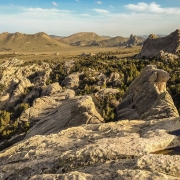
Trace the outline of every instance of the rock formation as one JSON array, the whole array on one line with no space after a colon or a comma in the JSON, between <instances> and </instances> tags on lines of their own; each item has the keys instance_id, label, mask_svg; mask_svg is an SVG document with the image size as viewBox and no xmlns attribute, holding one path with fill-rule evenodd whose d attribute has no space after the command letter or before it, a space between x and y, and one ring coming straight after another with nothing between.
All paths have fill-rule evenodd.
<instances>
[{"instance_id":1,"label":"rock formation","mask_svg":"<svg viewBox=\"0 0 180 180\"><path fill-rule=\"evenodd\" d=\"M130 121L126 120L117 122L113 122L105 124L92 124L69 128L55 134L34 136L19 143L8 149L1 152L0 155L0 168L3 179L12 180L24 180L29 179L34 180L45 179L43 180L54 179L87 179L92 180L96 179L103 180L131 179L133 180L140 179L144 180L149 179L163 180L162 179L176 180L180 178L180 155L170 155L156 154L157 151L175 147L179 145L180 141L178 137L167 133L180 128L180 118L146 121L140 121L134 120Z\"/></svg>"},{"instance_id":2,"label":"rock formation","mask_svg":"<svg viewBox=\"0 0 180 180\"><path fill-rule=\"evenodd\" d=\"M156 56L156 58L160 60L164 60L164 62L168 62L166 61L170 60L172 61L178 59L180 58L176 55L171 53L165 53L162 49Z\"/></svg>"},{"instance_id":3,"label":"rock formation","mask_svg":"<svg viewBox=\"0 0 180 180\"><path fill-rule=\"evenodd\" d=\"M142 72L133 82L129 87L127 92L126 92L122 101L118 106L117 109L118 113L117 114L117 118L118 120L123 119L142 119L146 120L155 119L159 119L169 117L178 117L179 115L177 110L170 95L166 90L166 83L169 79L169 75L166 71L159 69L152 65L148 65Z\"/></svg>"},{"instance_id":4,"label":"rock formation","mask_svg":"<svg viewBox=\"0 0 180 180\"><path fill-rule=\"evenodd\" d=\"M42 135L56 133L60 132L60 131L69 127L73 127L78 126L84 124L93 124L102 123L105 121L104 120L98 112L91 97L89 96L76 97L64 100L64 96L60 95L59 100L57 96L53 98L54 97L46 97L38 99L34 102L34 106L28 109L21 115L20 120L24 120L25 117L30 122L34 121L38 121L30 130L25 137L28 138L38 134ZM68 94L66 91L64 94Z\"/></svg>"},{"instance_id":5,"label":"rock formation","mask_svg":"<svg viewBox=\"0 0 180 180\"><path fill-rule=\"evenodd\" d=\"M69 75L66 77L65 78L62 82L62 85L66 87L66 88L73 89L77 89L79 85L79 77L81 73L77 72L76 72L74 73L73 73Z\"/></svg>"},{"instance_id":6,"label":"rock formation","mask_svg":"<svg viewBox=\"0 0 180 180\"><path fill-rule=\"evenodd\" d=\"M140 39L140 37L138 40L138 37L132 34L131 34L129 39L128 39L126 43L128 45L126 46L131 46L142 45L143 39L144 38Z\"/></svg>"},{"instance_id":7,"label":"rock formation","mask_svg":"<svg viewBox=\"0 0 180 180\"><path fill-rule=\"evenodd\" d=\"M166 83L170 75L166 72L153 66L147 66L130 86L118 108L118 122L104 123L104 118L100 115L105 113L100 105L100 99L106 100L110 97L119 96L119 90L112 88L103 88L108 84L119 86L125 77L117 73L113 72L109 75L90 68L87 72L69 74L75 62L71 61L61 64L60 68L63 68L67 74L63 82L64 87L61 87L58 82L49 79L51 70L48 63L26 64L23 61L15 60L5 62L0 66L3 70L0 84L5 84L6 88L1 90L0 110L11 105L16 111L21 102L29 105L14 119L21 125L30 122L30 130L25 129L24 133L19 134L11 137L11 139L4 142L0 141L0 179L12 180L67 179L93 179L105 180L130 179L135 180L158 179L156 180L168 179L173 180L180 179L180 158L175 150L180 147L180 139L178 135L180 127L180 119L176 108L169 94L166 90ZM75 96L76 88L88 77L94 84L94 95ZM112 108L117 106L117 99L110 98L107 104L106 110L112 113ZM163 155L162 153L173 153L174 155ZM56 83L48 84L52 81ZM87 83L84 88L88 88Z\"/></svg>"},{"instance_id":8,"label":"rock formation","mask_svg":"<svg viewBox=\"0 0 180 180\"><path fill-rule=\"evenodd\" d=\"M0 93L0 109L8 109L13 107L13 108L21 102L22 103L24 98L24 102L25 102L33 96L35 98L40 96L40 90L42 86L46 86L46 82L49 78L50 73L51 69L48 63L33 64L29 62L28 66L24 61L16 59L11 59L13 60L6 61L0 66L0 70L3 70L0 81L0 84L2 84L6 86L4 90ZM30 89L32 90L34 91L30 92Z\"/></svg>"},{"instance_id":9,"label":"rock formation","mask_svg":"<svg viewBox=\"0 0 180 180\"><path fill-rule=\"evenodd\" d=\"M144 42L143 47L141 51L136 57L139 58L152 58L157 56L162 49L165 53L169 53L176 54L180 53L180 31L178 28L177 30L173 32L169 35L165 37L157 37L157 36L153 34L149 35L148 39Z\"/></svg>"}]
</instances>

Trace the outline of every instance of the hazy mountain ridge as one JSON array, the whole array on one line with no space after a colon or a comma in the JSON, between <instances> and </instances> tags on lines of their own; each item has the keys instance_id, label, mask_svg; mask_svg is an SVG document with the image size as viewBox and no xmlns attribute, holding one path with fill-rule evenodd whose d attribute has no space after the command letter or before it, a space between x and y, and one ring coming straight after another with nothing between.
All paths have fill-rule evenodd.
<instances>
[{"instance_id":1,"label":"hazy mountain ridge","mask_svg":"<svg viewBox=\"0 0 180 180\"><path fill-rule=\"evenodd\" d=\"M120 46L137 45L141 44L144 40L144 38L135 36L134 35L135 41L133 39L133 44L130 39L132 38L125 38L121 36L113 37L105 36L101 36L93 32L82 32L71 35L67 37L53 35L49 35L43 32L41 32L34 34L24 34L19 32L13 33L3 32L5 33L0 34L0 51L32 51L51 50L59 48L57 47L70 46L96 46L111 47Z\"/></svg>"},{"instance_id":2,"label":"hazy mountain ridge","mask_svg":"<svg viewBox=\"0 0 180 180\"><path fill-rule=\"evenodd\" d=\"M58 39L60 42L74 46L105 46L109 47L118 46L125 46L130 45L129 40L131 39L131 35L129 38L127 38L120 36L113 37L105 36L101 36L93 32L82 32L78 33L71 35L67 37ZM132 35L136 38L138 39L136 40L140 42L139 43L135 43L132 45L138 45L145 40L143 37L136 36Z\"/></svg>"},{"instance_id":3,"label":"hazy mountain ridge","mask_svg":"<svg viewBox=\"0 0 180 180\"><path fill-rule=\"evenodd\" d=\"M61 39L60 41L67 44L71 44L75 43L79 41L99 41L107 39L107 38L100 36L93 32L81 32L74 34L67 37Z\"/></svg>"}]
</instances>

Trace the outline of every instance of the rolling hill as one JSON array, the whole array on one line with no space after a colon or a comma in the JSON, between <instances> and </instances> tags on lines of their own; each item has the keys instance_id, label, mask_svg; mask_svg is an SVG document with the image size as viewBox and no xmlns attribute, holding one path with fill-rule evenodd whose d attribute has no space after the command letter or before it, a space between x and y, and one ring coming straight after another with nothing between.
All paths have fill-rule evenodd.
<instances>
[{"instance_id":1,"label":"rolling hill","mask_svg":"<svg viewBox=\"0 0 180 180\"><path fill-rule=\"evenodd\" d=\"M47 50L54 49L59 47L68 46L60 42L55 39L51 38L50 36L43 32L38 33L34 34L23 34L18 32L14 33L10 33L7 32L0 34L0 51L32 51Z\"/></svg>"},{"instance_id":2,"label":"rolling hill","mask_svg":"<svg viewBox=\"0 0 180 180\"><path fill-rule=\"evenodd\" d=\"M56 39L62 43L67 44L73 46L101 46L105 47L122 46L126 46L131 44L134 45L138 45L144 41L145 39L141 37L139 37L132 35L128 38L127 38L120 36L113 37L105 36L100 36L95 33L91 32L80 32L82 33L77 33L67 37L63 38L59 39L61 38Z\"/></svg>"},{"instance_id":3,"label":"rolling hill","mask_svg":"<svg viewBox=\"0 0 180 180\"><path fill-rule=\"evenodd\" d=\"M121 36L116 36L118 37L114 37L106 40L101 41L101 43L105 43L107 47L108 46L116 46L125 42L129 39L127 38L125 38Z\"/></svg>"},{"instance_id":4,"label":"rolling hill","mask_svg":"<svg viewBox=\"0 0 180 180\"><path fill-rule=\"evenodd\" d=\"M109 38L101 36L100 36L93 32L79 32L81 33L77 33L67 37L60 39L59 41L66 44L73 45L77 43L77 44L81 44L80 42L82 41L83 46L85 46L89 44L89 42L97 41L101 41Z\"/></svg>"}]
</instances>

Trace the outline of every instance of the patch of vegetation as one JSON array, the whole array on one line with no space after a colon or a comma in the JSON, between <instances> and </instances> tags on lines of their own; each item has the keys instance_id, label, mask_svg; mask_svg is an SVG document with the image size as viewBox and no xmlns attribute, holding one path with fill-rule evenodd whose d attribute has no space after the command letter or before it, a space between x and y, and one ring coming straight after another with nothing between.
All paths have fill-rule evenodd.
<instances>
[{"instance_id":1,"label":"patch of vegetation","mask_svg":"<svg viewBox=\"0 0 180 180\"><path fill-rule=\"evenodd\" d=\"M0 93L4 91L5 89L5 85L4 84L0 84Z\"/></svg>"},{"instance_id":2,"label":"patch of vegetation","mask_svg":"<svg viewBox=\"0 0 180 180\"><path fill-rule=\"evenodd\" d=\"M124 52L129 53L129 50L123 50L125 51L105 52L98 53L94 56L77 56L72 58L75 62L73 67L67 72L64 62L68 59L61 60L55 59L47 60L42 61L49 63L51 68L54 68L50 75L50 77L47 81L47 84L50 84L54 82L59 82L60 86L65 77L74 72L81 72L79 86L76 90L76 95L89 95L97 93L100 90L106 88L112 88L120 90L115 94L107 94L102 97L95 96L101 110L102 110L102 114L106 122L112 121L116 121L116 107L118 103L122 100L124 94L129 86L132 82L140 73L147 65L152 64L157 66L158 68L163 69L169 73L171 78L167 83L167 89L170 93L179 112L180 112L180 60L168 60L167 62L162 59L160 60L153 59L149 60L144 59L126 58L122 59L118 58L118 54L123 54ZM16 119L21 115L22 111L31 106L33 101L33 100L38 97L32 96L28 101L29 104L21 104L24 101L18 102L20 105L17 110L5 111L0 111L0 140L9 138L13 135L19 133L28 131L29 126L28 122L21 123ZM119 82L115 83L112 81L106 81L100 80L99 74L101 74L107 79L109 79L112 73L117 73L119 76ZM41 64L42 62L37 59L33 61L27 61L25 65L32 64ZM28 79L32 79L39 75L35 71ZM25 90L25 93L28 93L32 91L32 87L30 87ZM0 93L5 87L2 85L0 85Z\"/></svg>"},{"instance_id":3,"label":"patch of vegetation","mask_svg":"<svg viewBox=\"0 0 180 180\"><path fill-rule=\"evenodd\" d=\"M11 138L13 134L19 134L25 132L27 132L29 128L29 122L19 122L17 118L16 120L15 117L19 117L19 116L22 112L23 111L29 107L29 105L24 103L25 104L21 104L17 110L12 112L8 112L4 110L0 111L0 141Z\"/></svg>"},{"instance_id":4,"label":"patch of vegetation","mask_svg":"<svg viewBox=\"0 0 180 180\"><path fill-rule=\"evenodd\" d=\"M113 97L116 101L120 101L122 98L128 87L132 82L140 73L147 65L152 64L157 66L158 68L163 69L169 73L171 77L167 84L167 88L170 93L171 94L175 104L180 113L180 67L180 61L178 60L174 61L170 60L166 62L162 59L163 60L150 59L152 60L143 59L145 60L140 59L128 58L123 59L117 58L116 54L121 52L108 52L106 53L99 53L94 56L81 56L77 58L74 65L71 69L69 73L70 74L74 72L83 72L80 78L80 83L79 87L76 91L76 95L81 95L92 94L96 93L99 89L99 87L97 86L98 80L95 76L95 72L101 72L109 78L111 73L116 72L119 74L121 83L116 84L105 82L100 88L100 89L105 88L115 88L120 90L118 96ZM116 109L110 102L111 98L109 96L98 100L101 106L103 113L103 117L105 118L106 122L115 120ZM63 66L64 62L60 62L54 69L51 74L51 78L49 79L49 83L58 82L61 86L61 83L67 75L65 71Z\"/></svg>"}]
</instances>

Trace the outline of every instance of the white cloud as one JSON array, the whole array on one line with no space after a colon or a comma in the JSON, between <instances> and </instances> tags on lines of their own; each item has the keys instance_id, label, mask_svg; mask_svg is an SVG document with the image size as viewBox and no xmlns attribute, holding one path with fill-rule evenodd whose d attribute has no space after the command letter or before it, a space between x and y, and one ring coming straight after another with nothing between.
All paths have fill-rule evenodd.
<instances>
[{"instance_id":1,"label":"white cloud","mask_svg":"<svg viewBox=\"0 0 180 180\"><path fill-rule=\"evenodd\" d=\"M75 0L76 2L80 2L80 0Z\"/></svg>"},{"instance_id":2,"label":"white cloud","mask_svg":"<svg viewBox=\"0 0 180 180\"><path fill-rule=\"evenodd\" d=\"M180 8L170 7L166 8L162 8L161 5L157 4L158 3L153 2L149 4L142 2L141 2L137 4L131 4L125 5L126 8L135 12L143 12L150 13L165 14L180 14Z\"/></svg>"},{"instance_id":3,"label":"white cloud","mask_svg":"<svg viewBox=\"0 0 180 180\"><path fill-rule=\"evenodd\" d=\"M110 11L102 9L90 9L80 13L73 11L64 10L60 10L55 8L48 9L38 8L27 8L15 6L15 7L9 5L5 7L0 5L0 32L8 31L9 32L15 32L30 33L30 34L43 31L49 34L55 34L64 36L72 34L78 32L85 32L89 31L94 32L101 35L106 35L115 36L119 35L127 37L131 34L138 34L136 35L145 34L155 33L164 34L168 34L178 28L179 28L179 16L175 16L174 14L158 13L147 13L147 11L137 11L133 10L132 12L124 13L111 13L114 11Z\"/></svg>"},{"instance_id":4,"label":"white cloud","mask_svg":"<svg viewBox=\"0 0 180 180\"><path fill-rule=\"evenodd\" d=\"M55 2L52 2L53 5L57 7L59 5Z\"/></svg>"},{"instance_id":5,"label":"white cloud","mask_svg":"<svg viewBox=\"0 0 180 180\"><path fill-rule=\"evenodd\" d=\"M102 1L96 1L97 4L102 4Z\"/></svg>"},{"instance_id":6,"label":"white cloud","mask_svg":"<svg viewBox=\"0 0 180 180\"><path fill-rule=\"evenodd\" d=\"M80 14L80 16L88 17L92 16L89 14Z\"/></svg>"},{"instance_id":7,"label":"white cloud","mask_svg":"<svg viewBox=\"0 0 180 180\"><path fill-rule=\"evenodd\" d=\"M98 13L103 14L108 14L110 12L108 10L100 9L92 9Z\"/></svg>"}]
</instances>

